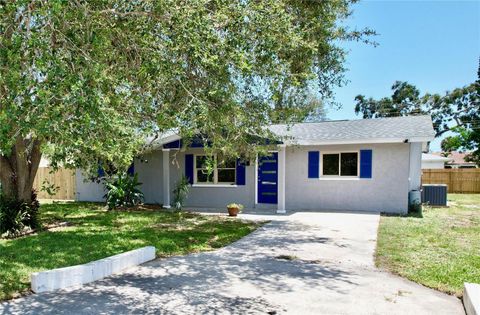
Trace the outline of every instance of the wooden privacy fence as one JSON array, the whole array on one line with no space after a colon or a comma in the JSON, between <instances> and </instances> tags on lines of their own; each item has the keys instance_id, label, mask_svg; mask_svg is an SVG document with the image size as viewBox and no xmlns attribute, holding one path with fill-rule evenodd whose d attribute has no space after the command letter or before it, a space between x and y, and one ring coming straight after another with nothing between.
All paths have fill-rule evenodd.
<instances>
[{"instance_id":1,"label":"wooden privacy fence","mask_svg":"<svg viewBox=\"0 0 480 315\"><path fill-rule=\"evenodd\" d=\"M480 193L480 168L473 168L469 169L422 169L422 184L447 184L449 193Z\"/></svg>"},{"instance_id":2,"label":"wooden privacy fence","mask_svg":"<svg viewBox=\"0 0 480 315\"><path fill-rule=\"evenodd\" d=\"M76 186L75 175L75 170L65 169L60 169L57 171L52 173L52 169L48 167L42 167L38 169L38 171L34 183L33 188L37 191L38 195L38 199L48 199L71 200L75 199ZM56 193L53 195L48 194L46 190L42 190L42 187L50 187L51 192Z\"/></svg>"}]
</instances>

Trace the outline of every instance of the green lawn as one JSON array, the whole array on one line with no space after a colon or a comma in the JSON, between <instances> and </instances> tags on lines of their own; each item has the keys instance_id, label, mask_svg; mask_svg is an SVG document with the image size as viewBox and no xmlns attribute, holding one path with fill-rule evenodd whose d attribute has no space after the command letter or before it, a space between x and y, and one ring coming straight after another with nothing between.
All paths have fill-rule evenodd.
<instances>
[{"instance_id":1,"label":"green lawn","mask_svg":"<svg viewBox=\"0 0 480 315\"><path fill-rule=\"evenodd\" d=\"M424 208L424 218L408 217L382 216L378 234L377 253L376 262L379 267L383 268L426 286L462 297L463 282L470 282L480 283L480 194L472 195L450 194L448 198L450 208Z\"/></svg>"},{"instance_id":2,"label":"green lawn","mask_svg":"<svg viewBox=\"0 0 480 315\"><path fill-rule=\"evenodd\" d=\"M217 216L207 216L181 212L174 213L148 210L138 211L106 211L101 204L73 203L65 203L43 204L40 209L42 223L47 224L55 222L68 222L72 225L12 240L0 239L0 300L14 297L28 290L30 272L80 264L152 244L156 248L158 257L210 250L224 246L248 234L257 228L259 224Z\"/></svg>"}]
</instances>

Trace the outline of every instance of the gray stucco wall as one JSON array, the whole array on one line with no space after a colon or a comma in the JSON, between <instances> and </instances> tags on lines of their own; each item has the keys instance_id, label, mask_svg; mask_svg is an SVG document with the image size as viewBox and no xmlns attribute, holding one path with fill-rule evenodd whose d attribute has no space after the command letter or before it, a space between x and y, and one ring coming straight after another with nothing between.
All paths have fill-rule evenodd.
<instances>
[{"instance_id":1,"label":"gray stucco wall","mask_svg":"<svg viewBox=\"0 0 480 315\"><path fill-rule=\"evenodd\" d=\"M229 203L240 203L249 208L254 208L255 183L255 170L254 163L251 163L251 165L246 167L246 184L237 186L234 185L230 187L204 187L194 186L190 187L189 193L186 202L186 207L201 207L224 208ZM190 149L185 152L171 151L170 156L172 168L170 170L170 179L171 191L173 189L185 170L185 154L199 154L204 151L201 149ZM171 195L171 200L173 200L173 192Z\"/></svg>"},{"instance_id":2,"label":"gray stucco wall","mask_svg":"<svg viewBox=\"0 0 480 315\"><path fill-rule=\"evenodd\" d=\"M76 201L83 201L100 202L104 201L103 195L104 196L106 192L102 183L98 183L87 179L80 169L76 169Z\"/></svg>"},{"instance_id":3,"label":"gray stucco wall","mask_svg":"<svg viewBox=\"0 0 480 315\"><path fill-rule=\"evenodd\" d=\"M289 147L286 150L286 210L357 210L405 213L408 208L408 193L410 185L418 183L420 179L420 166L421 152L417 153L418 149L416 144L413 159L410 155L410 144L400 143L396 144L335 145L323 146ZM361 149L372 149L373 153L372 168L372 179L331 179L308 179L308 151L332 152L357 151ZM253 162L246 169L246 185L226 187L200 187L193 185L190 189L186 202L186 207L224 208L228 203L234 202L243 204L248 208L255 208L274 209L276 205L267 205L255 204L255 166ZM145 155L135 161L135 170L138 174L147 203L163 204L163 182L162 151L157 151ZM170 163L170 197L173 201L173 190L184 171L185 154L195 154L202 153L203 149L190 149L185 152L174 150L169 151ZM83 183L83 179L77 170L77 200L92 201L102 201L105 193L101 184L91 183ZM408 176L413 176L410 182Z\"/></svg>"},{"instance_id":4,"label":"gray stucco wall","mask_svg":"<svg viewBox=\"0 0 480 315\"><path fill-rule=\"evenodd\" d=\"M409 170L410 168L409 175L409 179L410 183L409 186L409 190L421 190L421 168L422 160L421 162L422 150L422 143L410 143L410 149Z\"/></svg>"},{"instance_id":5,"label":"gray stucco wall","mask_svg":"<svg viewBox=\"0 0 480 315\"><path fill-rule=\"evenodd\" d=\"M286 157L287 164L286 175L286 208L302 210L357 210L395 212L406 212L408 206L409 144L376 144L354 145L339 145L304 147L293 147L287 148ZM308 179L308 151L319 151L323 153L328 152L357 151L361 149L372 149L373 153L372 162L372 179L366 179L323 179Z\"/></svg>"},{"instance_id":6,"label":"gray stucco wall","mask_svg":"<svg viewBox=\"0 0 480 315\"><path fill-rule=\"evenodd\" d=\"M154 204L163 204L163 192L162 188L163 186L162 182L163 176L162 155L162 151L156 151L145 155L136 160L135 158L134 165L135 172L138 174L138 179L142 184L140 188L144 194L145 199L145 203Z\"/></svg>"}]
</instances>

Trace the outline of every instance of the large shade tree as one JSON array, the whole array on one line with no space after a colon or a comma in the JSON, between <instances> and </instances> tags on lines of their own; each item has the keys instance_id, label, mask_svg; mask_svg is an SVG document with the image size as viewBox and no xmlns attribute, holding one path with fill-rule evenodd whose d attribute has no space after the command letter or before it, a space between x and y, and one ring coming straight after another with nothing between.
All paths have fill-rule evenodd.
<instances>
[{"instance_id":1,"label":"large shade tree","mask_svg":"<svg viewBox=\"0 0 480 315\"><path fill-rule=\"evenodd\" d=\"M446 92L444 95L428 93L421 95L419 90L413 85L406 82L397 81L392 85L392 96L379 99L368 98L363 95L356 96L355 113L366 119L385 117L392 117L414 115L431 115L434 128L436 132L436 138L450 134L442 140L442 149L447 153L453 150L465 150L472 151L467 158L480 166L480 64L477 72L479 78L469 85Z\"/></svg>"},{"instance_id":2,"label":"large shade tree","mask_svg":"<svg viewBox=\"0 0 480 315\"><path fill-rule=\"evenodd\" d=\"M175 127L187 139L198 133L215 149L231 154L239 154L256 148L247 144L252 134L261 135L267 132L261 127L273 121L289 121L292 116L307 117L318 109L320 102L311 99L312 85L316 96L322 100L332 97L332 87L343 81L345 51L338 46L345 40L368 41L371 30L351 31L340 23L351 14L352 0L309 1L305 0L226 1L218 0L148 0L142 1L120 0L20 0L16 1L2 0L0 4L0 180L3 192L20 200L29 201L33 182L42 154L48 151L52 166L80 167L93 173L101 162L120 168L125 167L144 147L146 137Z\"/></svg>"}]
</instances>

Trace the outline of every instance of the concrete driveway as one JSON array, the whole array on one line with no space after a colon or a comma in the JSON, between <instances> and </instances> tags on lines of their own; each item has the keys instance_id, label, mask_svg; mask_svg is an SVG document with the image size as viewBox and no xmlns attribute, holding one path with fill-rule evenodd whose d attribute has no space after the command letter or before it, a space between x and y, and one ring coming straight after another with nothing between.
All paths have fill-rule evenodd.
<instances>
[{"instance_id":1,"label":"concrete driveway","mask_svg":"<svg viewBox=\"0 0 480 315\"><path fill-rule=\"evenodd\" d=\"M464 314L463 307L458 299L418 285L375 268L373 260L379 218L379 214L341 213L297 213L287 216L272 216L273 221L247 237L223 249L213 252L157 260L101 281L79 288L52 293L32 295L0 305L0 314L20 313L25 314L112 314L135 313L184 314L407 314ZM262 216L244 215L248 218L267 218Z\"/></svg>"}]
</instances>

